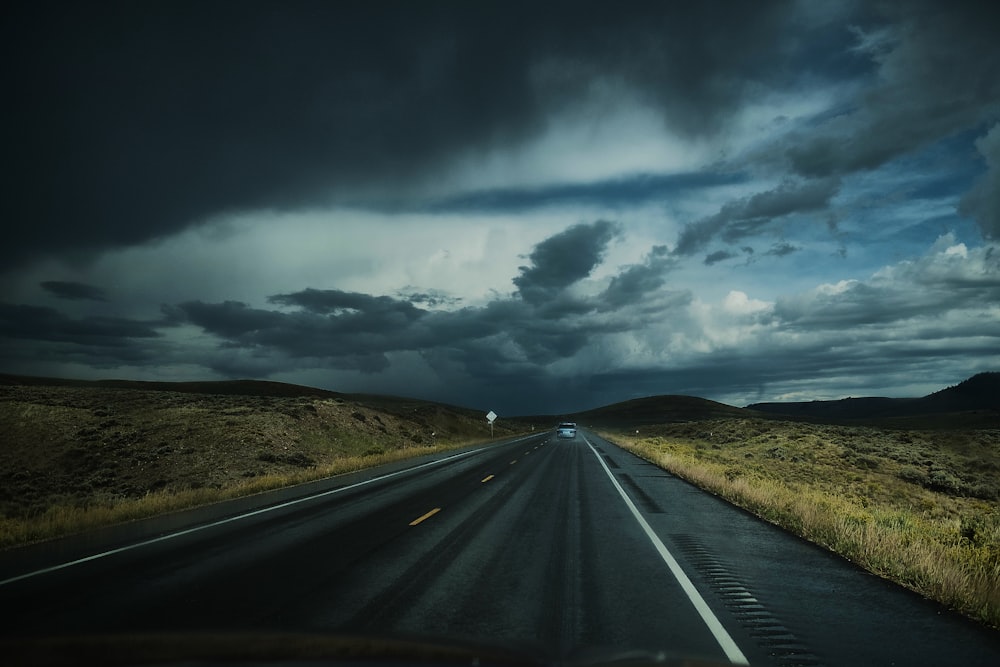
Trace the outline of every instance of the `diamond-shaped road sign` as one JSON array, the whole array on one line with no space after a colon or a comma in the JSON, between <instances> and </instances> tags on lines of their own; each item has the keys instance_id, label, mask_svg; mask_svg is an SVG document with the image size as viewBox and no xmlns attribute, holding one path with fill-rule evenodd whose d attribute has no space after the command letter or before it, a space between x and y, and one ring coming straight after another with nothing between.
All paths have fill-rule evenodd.
<instances>
[{"instance_id":1,"label":"diamond-shaped road sign","mask_svg":"<svg viewBox=\"0 0 1000 667\"><path fill-rule=\"evenodd\" d=\"M487 419L491 424L497 419L498 415L494 412L491 410L486 416Z\"/></svg>"}]
</instances>

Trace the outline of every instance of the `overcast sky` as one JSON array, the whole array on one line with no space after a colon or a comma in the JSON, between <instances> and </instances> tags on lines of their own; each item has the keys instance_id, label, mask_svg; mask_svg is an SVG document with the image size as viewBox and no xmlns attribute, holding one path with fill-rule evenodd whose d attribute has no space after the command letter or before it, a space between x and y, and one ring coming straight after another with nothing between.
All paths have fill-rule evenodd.
<instances>
[{"instance_id":1,"label":"overcast sky","mask_svg":"<svg viewBox=\"0 0 1000 667\"><path fill-rule=\"evenodd\" d=\"M919 396L1000 366L1000 12L989 2L475 2L24 2L5 5L2 29L3 242L0 246L0 372L64 377L175 380L253 378L432 399L510 415L572 411L654 394L689 394L741 405L756 401L830 399L853 395Z\"/></svg>"}]
</instances>

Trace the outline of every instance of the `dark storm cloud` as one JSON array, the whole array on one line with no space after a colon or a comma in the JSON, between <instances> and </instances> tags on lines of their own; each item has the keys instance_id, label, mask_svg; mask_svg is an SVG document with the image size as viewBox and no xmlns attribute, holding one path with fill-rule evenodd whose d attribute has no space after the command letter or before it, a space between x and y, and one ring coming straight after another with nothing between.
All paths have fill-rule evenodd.
<instances>
[{"instance_id":1,"label":"dark storm cloud","mask_svg":"<svg viewBox=\"0 0 1000 667\"><path fill-rule=\"evenodd\" d=\"M85 345L108 347L128 345L133 339L156 338L161 334L155 329L161 322L148 322L115 317L92 316L80 318L73 318L52 308L0 302L0 338L69 342Z\"/></svg>"},{"instance_id":2,"label":"dark storm cloud","mask_svg":"<svg viewBox=\"0 0 1000 667\"><path fill-rule=\"evenodd\" d=\"M984 237L993 240L1000 240L1000 122L984 136L978 139L975 144L987 165L987 172L977 181L973 187L962 199L960 206L961 213L972 218L977 222Z\"/></svg>"},{"instance_id":3,"label":"dark storm cloud","mask_svg":"<svg viewBox=\"0 0 1000 667\"><path fill-rule=\"evenodd\" d=\"M882 4L884 23L868 32L858 30L860 55L870 58L879 66L879 77L864 92L853 107L817 126L787 138L784 153L795 171L807 177L824 177L875 168L903 154L976 125L995 120L1000 111L1000 51L997 47L996 26L1000 25L1000 8L995 3L972 1L953 2L902 2Z\"/></svg>"},{"instance_id":4,"label":"dark storm cloud","mask_svg":"<svg viewBox=\"0 0 1000 667\"><path fill-rule=\"evenodd\" d=\"M288 306L297 306L306 311L322 315L346 315L338 319L352 321L357 328L365 329L398 326L403 326L421 317L425 312L408 301L402 301L386 296L375 296L338 290L319 290L310 288L296 293L274 295L267 298L270 303Z\"/></svg>"},{"instance_id":5,"label":"dark storm cloud","mask_svg":"<svg viewBox=\"0 0 1000 667\"><path fill-rule=\"evenodd\" d=\"M387 331L374 328L380 323L378 316L369 317L364 311L323 315L308 311L289 313L259 309L240 302L207 303L195 301L179 304L175 309L184 320L219 338L223 348L240 348L256 352L267 352L266 370L255 364L256 371L268 374L281 370L282 356L321 359L332 368L373 373L385 370L390 363L383 353L388 347L384 337ZM243 368L230 359L224 357L222 361L231 371ZM225 368L210 360L208 365L223 373Z\"/></svg>"},{"instance_id":6,"label":"dark storm cloud","mask_svg":"<svg viewBox=\"0 0 1000 667\"><path fill-rule=\"evenodd\" d=\"M106 293L104 289L94 286L78 282L66 281L44 281L39 284L45 290L59 298L70 300L83 300L106 301Z\"/></svg>"},{"instance_id":7,"label":"dark storm cloud","mask_svg":"<svg viewBox=\"0 0 1000 667\"><path fill-rule=\"evenodd\" d=\"M789 16L789 2L618 3L506 2L449 3L373 2L164 3L21 2L6 10L1 34L3 45L4 218L10 226L0 259L11 263L49 252L97 250L162 237L214 214L256 208L292 208L326 202L339 193L368 200L371 193L404 192L458 151L510 147L538 136L553 113L582 104L598 82L611 82L642 93L677 132L704 136L735 111L757 83L787 83L790 75L772 61L790 56L778 37Z\"/></svg>"},{"instance_id":8,"label":"dark storm cloud","mask_svg":"<svg viewBox=\"0 0 1000 667\"><path fill-rule=\"evenodd\" d=\"M123 369L152 375L212 370L224 376L303 378L319 383L383 382L389 392L419 395L438 382L467 404L499 391L526 404L548 392L574 407L641 393L704 393L774 381L883 374L926 355L997 359L994 310L1000 295L993 252L977 247L950 208L956 200L988 239L1000 239L1000 56L996 2L893 0L875 3L743 2L434 1L40 2L8 6L0 24L4 242L0 247L0 359L17 368ZM495 259L475 259L473 235L444 238L438 221L488 226L511 243L511 228L552 224L547 207L590 221L603 214L623 222L582 224L545 239L503 275L514 284L456 286L470 304L479 290L498 288L490 302L472 305L409 280L447 289L457 271ZM851 259L834 270L822 261L786 281L762 271L720 301L741 267L704 268L735 257L771 270L800 248L814 258L830 253L808 241L826 223ZM657 246L635 265L595 271L631 223L673 250ZM429 239L398 266L363 229L369 219L384 238ZM962 226L929 260L915 258L939 233ZM365 253L338 244L326 264L321 243L340 244L340 224ZM166 301L160 321L127 317ZM874 235L860 227L882 215L893 221ZM14 303L37 296L41 285L43 306ZM837 282L877 271L877 279ZM200 223L203 233L177 234ZM358 289L298 289L312 285Z\"/></svg>"},{"instance_id":9,"label":"dark storm cloud","mask_svg":"<svg viewBox=\"0 0 1000 667\"><path fill-rule=\"evenodd\" d=\"M378 372L385 370L390 363L386 355L401 352L451 351L457 354L490 339L509 341L518 352L512 357L495 350L490 356L517 365L519 359L535 364L544 364L573 355L585 345L591 335L624 328L624 323L588 322L580 316L594 310L592 305L572 300L556 305L557 314L550 313L551 303L538 309L519 299L501 299L481 307L442 312L411 311L412 304L397 301L398 308L387 308L381 297L354 295L352 302L363 307L356 310L301 310L291 313L259 309L237 302L210 303L188 302L177 306L185 321L219 338L223 347L261 352L274 360L270 373L281 370L282 359L318 359L334 368ZM287 295L279 295L278 303L288 303ZM361 301L374 307L368 310Z\"/></svg>"},{"instance_id":10,"label":"dark storm cloud","mask_svg":"<svg viewBox=\"0 0 1000 667\"><path fill-rule=\"evenodd\" d=\"M840 183L835 179L822 179L800 183L787 181L772 190L753 195L747 200L734 206L731 219L741 221L759 219L772 219L798 212L807 212L825 208L839 189Z\"/></svg>"},{"instance_id":11,"label":"dark storm cloud","mask_svg":"<svg viewBox=\"0 0 1000 667\"><path fill-rule=\"evenodd\" d=\"M576 225L537 244L529 255L532 265L520 267L520 274L513 281L522 297L529 303L538 304L551 299L561 291L589 275L602 260L608 244L621 233L621 225L604 220L592 223Z\"/></svg>"},{"instance_id":12,"label":"dark storm cloud","mask_svg":"<svg viewBox=\"0 0 1000 667\"><path fill-rule=\"evenodd\" d=\"M669 255L667 247L662 245L653 247L643 263L626 267L617 275L612 277L608 287L599 298L605 308L615 309L640 302L650 294L660 290L665 284L665 274L674 264L674 260Z\"/></svg>"},{"instance_id":13,"label":"dark storm cloud","mask_svg":"<svg viewBox=\"0 0 1000 667\"><path fill-rule=\"evenodd\" d=\"M774 306L738 316L744 324L759 332L707 353L686 348L712 331L692 326L691 293L666 289L666 276L680 261L663 246L654 246L640 263L619 268L604 291L588 297L557 289L544 301L530 302L516 292L475 307L437 311L422 310L410 299L335 290L308 289L269 296L270 310L235 301L212 303L192 301L164 308L162 320L151 321L95 317L73 318L50 308L0 303L0 335L6 342L0 356L8 368L20 368L18 360L57 358L60 363L85 365L89 368L154 367L165 363L195 365L226 377L265 377L316 368L359 372L370 378L390 376L397 364L422 360L445 388L437 397L458 403L537 413L539 397L553 392L544 409L578 409L642 394L677 393L717 396L720 391L749 395L755 386L779 385L807 377L815 382L849 373L892 372L892 364L920 364L931 344L938 359L997 354L999 347L994 320L984 315L1000 298L1000 261L990 249L969 250L949 237L941 239L933 252L918 261L902 262L865 282L844 283L778 299ZM621 361L612 356L586 371L588 359L605 347L659 345L664 338L690 339L667 359L625 372L608 372ZM537 244L532 256L541 261L554 249L573 247L593 258L601 255L614 229L601 222L569 228ZM167 329L183 339L193 326L205 333L197 350L175 347L163 339ZM550 285L565 286L594 269L590 259L583 267L554 271ZM415 378L407 376L408 389L390 389L403 394L427 390ZM781 255L787 248L777 243L771 250ZM851 331L850 345L843 345L845 331ZM953 319L967 320L957 328Z\"/></svg>"},{"instance_id":14,"label":"dark storm cloud","mask_svg":"<svg viewBox=\"0 0 1000 667\"><path fill-rule=\"evenodd\" d=\"M763 253L768 256L784 257L800 250L801 249L786 242L774 243L767 252Z\"/></svg>"},{"instance_id":15,"label":"dark storm cloud","mask_svg":"<svg viewBox=\"0 0 1000 667\"><path fill-rule=\"evenodd\" d=\"M634 206L643 202L666 200L681 193L689 193L698 190L744 182L748 176L734 172L720 172L706 171L675 174L643 174L582 184L560 184L526 188L508 188L479 191L444 198L419 208L431 212L513 212L540 207L571 204L613 206L627 205Z\"/></svg>"},{"instance_id":16,"label":"dark storm cloud","mask_svg":"<svg viewBox=\"0 0 1000 667\"><path fill-rule=\"evenodd\" d=\"M706 256L703 261L704 265L710 266L715 264L738 256L737 254L729 251L720 250L711 253Z\"/></svg>"},{"instance_id":17,"label":"dark storm cloud","mask_svg":"<svg viewBox=\"0 0 1000 667\"><path fill-rule=\"evenodd\" d=\"M396 295L405 301L414 304L423 304L430 307L444 306L457 307L463 300L459 297L455 297L441 290L432 289L423 291L412 291L402 290L397 292Z\"/></svg>"},{"instance_id":18,"label":"dark storm cloud","mask_svg":"<svg viewBox=\"0 0 1000 667\"><path fill-rule=\"evenodd\" d=\"M722 207L718 213L686 225L680 235L673 253L679 255L692 255L718 236L729 242L735 242L758 231L775 220L798 213L810 213L822 210L828 206L832 197L836 195L840 187L839 178L800 181L787 180L771 190L758 193L749 197L729 202Z\"/></svg>"},{"instance_id":19,"label":"dark storm cloud","mask_svg":"<svg viewBox=\"0 0 1000 667\"><path fill-rule=\"evenodd\" d=\"M526 367L539 367L578 355L595 336L629 330L650 294L661 291L663 275L675 261L663 246L654 247L643 263L625 267L612 278L607 289L595 297L573 296L564 290L589 275L601 260L608 244L618 233L618 226L605 220L571 227L538 243L530 255L532 267L523 267L515 279L520 291L479 306L446 311L428 311L414 305L414 300L335 290L310 289L267 297L269 303L292 311L260 309L235 300L218 303L191 301L166 309L166 323L194 325L219 339L221 349L246 350L255 373L263 373L260 357L274 359L270 373L287 369L288 360L318 360L329 367L374 373L387 369L392 354L416 352L427 359L461 365L468 373L523 373ZM658 310L685 306L691 298L687 293L670 293L655 303ZM219 363L209 362L216 371L232 373L241 366L231 358L223 357Z\"/></svg>"},{"instance_id":20,"label":"dark storm cloud","mask_svg":"<svg viewBox=\"0 0 1000 667\"><path fill-rule=\"evenodd\" d=\"M187 321L223 338L236 339L259 332L270 331L281 328L286 316L280 312L255 309L242 302L231 301L215 304L209 304L198 301L193 301L179 304L170 311L178 321Z\"/></svg>"},{"instance_id":21,"label":"dark storm cloud","mask_svg":"<svg viewBox=\"0 0 1000 667\"><path fill-rule=\"evenodd\" d=\"M894 290L864 283L857 283L838 293L819 295L805 299L798 297L785 297L777 300L773 313L774 317L790 327L810 331L822 328L854 328L859 326L888 323L921 315L926 309L926 303L922 300L917 300L909 293L899 293Z\"/></svg>"}]
</instances>

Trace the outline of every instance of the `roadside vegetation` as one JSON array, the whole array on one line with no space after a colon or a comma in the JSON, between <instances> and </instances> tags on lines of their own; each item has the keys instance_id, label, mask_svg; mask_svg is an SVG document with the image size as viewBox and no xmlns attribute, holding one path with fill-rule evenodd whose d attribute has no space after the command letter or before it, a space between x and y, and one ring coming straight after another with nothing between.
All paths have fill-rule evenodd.
<instances>
[{"instance_id":1,"label":"roadside vegetation","mask_svg":"<svg viewBox=\"0 0 1000 667\"><path fill-rule=\"evenodd\" d=\"M431 403L390 398L325 395L252 395L76 386L0 385L0 549L269 490L413 457L457 448L491 439L488 424L479 413ZM497 438L513 433L518 425L500 420L495 427ZM219 383L206 389L233 390L231 384ZM283 387L265 386L269 392Z\"/></svg>"},{"instance_id":2,"label":"roadside vegetation","mask_svg":"<svg viewBox=\"0 0 1000 667\"><path fill-rule=\"evenodd\" d=\"M106 495L89 501L52 504L39 512L26 515L0 518L0 549L71 534L94 528L145 518L290 486L461 446L466 443L457 441L452 447L441 445L417 448L410 447L379 453L340 457L331 463L288 472L271 472L219 486L151 491L139 497Z\"/></svg>"},{"instance_id":3,"label":"roadside vegetation","mask_svg":"<svg viewBox=\"0 0 1000 667\"><path fill-rule=\"evenodd\" d=\"M905 430L864 426L844 426L743 418L668 424L604 432L606 438L675 474L767 520L839 554L878 575L898 583L998 629L1000 624L1000 429Z\"/></svg>"}]
</instances>

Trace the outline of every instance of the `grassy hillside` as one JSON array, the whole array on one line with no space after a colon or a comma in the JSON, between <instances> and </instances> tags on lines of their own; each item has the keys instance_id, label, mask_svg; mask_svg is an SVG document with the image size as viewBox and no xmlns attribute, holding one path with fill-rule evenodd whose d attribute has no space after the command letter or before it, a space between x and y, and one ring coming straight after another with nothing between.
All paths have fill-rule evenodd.
<instances>
[{"instance_id":1,"label":"grassy hillside","mask_svg":"<svg viewBox=\"0 0 1000 667\"><path fill-rule=\"evenodd\" d=\"M214 383L55 382L33 379L22 382L8 376L0 385L0 547L98 525L245 494L491 438L488 425L480 412L431 403L391 397L350 396L279 383L245 381ZM500 419L495 426L497 438L515 432L520 425Z\"/></svg>"}]
</instances>

